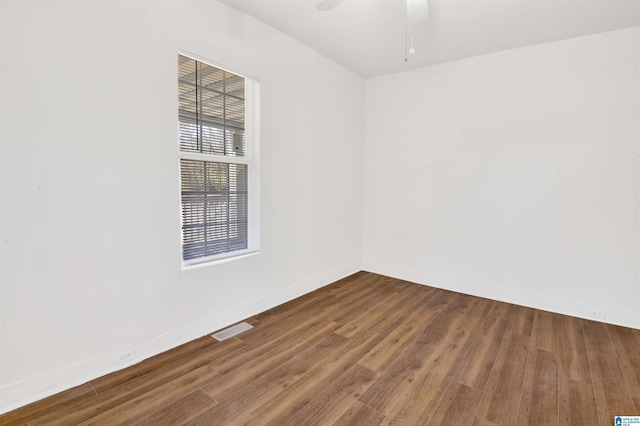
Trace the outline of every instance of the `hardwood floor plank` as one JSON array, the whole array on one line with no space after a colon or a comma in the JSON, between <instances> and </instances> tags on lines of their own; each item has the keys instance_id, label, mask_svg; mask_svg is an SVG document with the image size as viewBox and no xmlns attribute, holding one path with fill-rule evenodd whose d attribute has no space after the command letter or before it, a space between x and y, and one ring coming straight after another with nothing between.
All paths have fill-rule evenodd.
<instances>
[{"instance_id":1,"label":"hardwood floor plank","mask_svg":"<svg viewBox=\"0 0 640 426\"><path fill-rule=\"evenodd\" d=\"M160 366L167 364L199 351L203 349L215 346L220 347L215 340L208 336L205 336L177 347L171 350L147 359L124 370L118 371L91 381L90 383L97 393L99 393L117 386L131 380L144 375L155 370Z\"/></svg>"},{"instance_id":2,"label":"hardwood floor plank","mask_svg":"<svg viewBox=\"0 0 640 426\"><path fill-rule=\"evenodd\" d=\"M0 416L0 424L4 426L25 425L30 421L46 415L56 415L54 414L65 410L70 406L74 406L95 397L96 393L89 383L81 385L20 408L4 415Z\"/></svg>"},{"instance_id":3,"label":"hardwood floor plank","mask_svg":"<svg viewBox=\"0 0 640 426\"><path fill-rule=\"evenodd\" d=\"M439 344L443 342L447 331L455 321L457 316L456 310L451 309L444 311L437 315L409 345L405 351L401 352L398 356L373 385L360 399L363 403L387 416L389 406L396 402L398 398L402 398L410 384L418 378L421 371L432 356L437 357L448 350L449 343L438 349Z\"/></svg>"},{"instance_id":4,"label":"hardwood floor plank","mask_svg":"<svg viewBox=\"0 0 640 426\"><path fill-rule=\"evenodd\" d=\"M402 300L368 329L379 334L387 335L396 329L405 322L407 318L413 314L417 310L423 307L427 299L435 293L435 289L418 286L424 288L420 289L415 289L410 293L403 293L406 297Z\"/></svg>"},{"instance_id":5,"label":"hardwood floor plank","mask_svg":"<svg viewBox=\"0 0 640 426\"><path fill-rule=\"evenodd\" d=\"M450 304L453 298L456 294L455 293L440 289L436 289L432 293L431 297L425 300L421 307L427 309L435 310L436 311L440 311Z\"/></svg>"},{"instance_id":6,"label":"hardwood floor plank","mask_svg":"<svg viewBox=\"0 0 640 426\"><path fill-rule=\"evenodd\" d=\"M392 297L402 297L402 295L389 288L382 285L378 285L368 291L366 295L362 295L358 299L351 302L349 306L345 306L330 317L333 321L344 325L361 317L368 313L376 313L374 307L380 304L382 300Z\"/></svg>"},{"instance_id":7,"label":"hardwood floor plank","mask_svg":"<svg viewBox=\"0 0 640 426\"><path fill-rule=\"evenodd\" d=\"M618 415L635 415L635 405L629 393L624 376L619 363L605 324L589 321L585 321L583 325L586 345L591 371L593 387L600 425L613 422L614 417Z\"/></svg>"},{"instance_id":8,"label":"hardwood floor plank","mask_svg":"<svg viewBox=\"0 0 640 426\"><path fill-rule=\"evenodd\" d=\"M557 314L545 311L535 310L535 312L531 335L531 349L537 348L552 353L558 353L558 323Z\"/></svg>"},{"instance_id":9,"label":"hardwood floor plank","mask_svg":"<svg viewBox=\"0 0 640 426\"><path fill-rule=\"evenodd\" d=\"M558 337L559 371L559 377L563 377L582 382L587 384L591 384L591 374L584 337L583 324L583 320L577 318L566 316L560 316L558 323Z\"/></svg>"},{"instance_id":10,"label":"hardwood floor plank","mask_svg":"<svg viewBox=\"0 0 640 426\"><path fill-rule=\"evenodd\" d=\"M361 332L369 329L376 323L383 319L399 304L406 303L407 296L400 293L395 293L395 292L386 297L382 298L378 298L377 303L370 306L363 306L365 309L362 314L345 323L343 327L339 328L336 333L346 337L352 337Z\"/></svg>"},{"instance_id":11,"label":"hardwood floor plank","mask_svg":"<svg viewBox=\"0 0 640 426\"><path fill-rule=\"evenodd\" d=\"M427 289L430 291L434 291L437 290L433 287L410 282L406 281L403 282L407 284L407 286L406 287L398 291L400 292L407 295L415 294L419 294L423 292Z\"/></svg>"},{"instance_id":12,"label":"hardwood floor plank","mask_svg":"<svg viewBox=\"0 0 640 426\"><path fill-rule=\"evenodd\" d=\"M388 398L384 409L379 410L386 416L384 424L427 424L443 397L444 392L466 359L473 339L472 330L478 327L478 322L474 320L474 314L483 310L483 304L476 299L473 304L468 305L452 304L451 308L455 310L456 317L450 322L448 332L444 337L444 341L437 345L425 361L424 366L418 373L412 382L402 388L402 399L392 398ZM460 321L459 318L471 318L471 321Z\"/></svg>"},{"instance_id":13,"label":"hardwood floor plank","mask_svg":"<svg viewBox=\"0 0 640 426\"><path fill-rule=\"evenodd\" d=\"M533 347L529 355L524 379L517 424L534 426L543 425L549 426L558 424L559 409L558 404L558 367L556 354L540 349Z\"/></svg>"},{"instance_id":14,"label":"hardwood floor plank","mask_svg":"<svg viewBox=\"0 0 640 426\"><path fill-rule=\"evenodd\" d=\"M450 292L451 293L450 301L446 308L455 308L463 311L467 309L472 306L484 306L485 299L480 298L465 294L460 293ZM489 307L487 305L487 310Z\"/></svg>"},{"instance_id":15,"label":"hardwood floor plank","mask_svg":"<svg viewBox=\"0 0 640 426\"><path fill-rule=\"evenodd\" d=\"M218 402L200 390L197 390L192 393L170 405L155 412L147 416L136 422L131 424L131 426L176 426L183 425L191 421L201 413L205 411L216 404Z\"/></svg>"},{"instance_id":16,"label":"hardwood floor plank","mask_svg":"<svg viewBox=\"0 0 640 426\"><path fill-rule=\"evenodd\" d=\"M507 312L508 325L507 329L512 331L512 332L526 336L531 336L536 309L515 305L509 305Z\"/></svg>"},{"instance_id":17,"label":"hardwood floor plank","mask_svg":"<svg viewBox=\"0 0 640 426\"><path fill-rule=\"evenodd\" d=\"M363 403L380 412L386 416L384 424L397 424L401 423L418 424L425 424L442 397L442 391L464 360L469 347L466 343L471 340L471 333L465 331L464 320L466 314L472 311L471 305L457 303L461 299L454 299L452 304L444 309L420 334L360 399ZM465 327L470 328L477 327L477 323L470 323Z\"/></svg>"},{"instance_id":18,"label":"hardwood floor plank","mask_svg":"<svg viewBox=\"0 0 640 426\"><path fill-rule=\"evenodd\" d=\"M338 420L367 388L371 385L378 376L378 373L365 367L356 364L338 378L334 383L324 390L320 392L317 396L294 415L291 419L283 423L283 426L294 426L303 425L307 426L332 424Z\"/></svg>"},{"instance_id":19,"label":"hardwood floor plank","mask_svg":"<svg viewBox=\"0 0 640 426\"><path fill-rule=\"evenodd\" d=\"M181 377L201 367L205 366L222 350L226 348L233 348L244 343L230 339L222 342L217 342L212 346L208 346L198 351L174 360L161 368L151 371L144 375L136 377L102 392L88 400L78 400L61 410L41 416L30 423L36 425L40 424L46 425L59 418L69 419L67 424L74 424L94 416L98 413L106 411L136 397ZM121 370L128 377L125 370Z\"/></svg>"},{"instance_id":20,"label":"hardwood floor plank","mask_svg":"<svg viewBox=\"0 0 640 426\"><path fill-rule=\"evenodd\" d=\"M499 350L479 408L477 416L497 424L515 424L518 414L519 405L529 349L530 337L512 332L506 332L502 344Z\"/></svg>"},{"instance_id":21,"label":"hardwood floor plank","mask_svg":"<svg viewBox=\"0 0 640 426\"><path fill-rule=\"evenodd\" d=\"M324 297L319 297L310 303L292 310L278 318L278 323L281 324L286 321L299 321L301 317L308 318L316 318L320 320L330 319L334 320L344 313L352 310L353 306L359 304L368 299L372 299L375 293L382 292L392 293L392 290L384 287L383 283L389 279L386 277L374 275L366 280L355 280L352 287L344 287L334 291L333 286L321 289L319 293L324 293ZM256 334L258 339L262 339L267 330L266 329L259 332L256 330L249 330L243 334L243 340L249 343ZM260 320L263 317L259 315L255 317ZM344 324L344 320L340 320L340 324Z\"/></svg>"},{"instance_id":22,"label":"hardwood floor plank","mask_svg":"<svg viewBox=\"0 0 640 426\"><path fill-rule=\"evenodd\" d=\"M45 424L62 426L71 424L80 426L101 425L119 425L130 424L147 416L168 405L175 403L186 395L194 391L200 386L217 375L207 366L202 366L169 382L155 388L107 409L103 409L99 406L95 406L88 418L84 415L85 420L80 422L76 413L71 413L61 418L52 419Z\"/></svg>"},{"instance_id":23,"label":"hardwood floor plank","mask_svg":"<svg viewBox=\"0 0 640 426\"><path fill-rule=\"evenodd\" d=\"M283 348L289 348L293 345L300 346L301 342L291 339L291 335L300 335L304 338L310 331L325 327L330 324L333 331L342 325L331 323L326 319L328 315L315 315L311 312L305 310L304 315L297 315L284 317L279 321L258 326L235 337L244 342L249 342L247 348L240 353L227 353L215 358L210 366L223 375L242 366L246 367L247 363L255 364L257 359Z\"/></svg>"},{"instance_id":24,"label":"hardwood floor plank","mask_svg":"<svg viewBox=\"0 0 640 426\"><path fill-rule=\"evenodd\" d=\"M236 336L222 342L230 342L228 346L224 350L220 350L210 354L208 357L210 360L209 367L221 374L235 367L240 362L252 356L258 356L258 353L262 353L270 349L268 345L257 347L254 345L250 345L240 340Z\"/></svg>"},{"instance_id":25,"label":"hardwood floor plank","mask_svg":"<svg viewBox=\"0 0 640 426\"><path fill-rule=\"evenodd\" d=\"M460 383L455 382L450 385L436 409L428 424L436 426L447 424L454 425L470 424L473 420L482 396L482 391L470 387Z\"/></svg>"},{"instance_id":26,"label":"hardwood floor plank","mask_svg":"<svg viewBox=\"0 0 640 426\"><path fill-rule=\"evenodd\" d=\"M464 364L459 370L455 377L456 381L482 391L484 390L489 379L507 324L505 320L491 316L486 316L482 321L469 350L469 354L468 358Z\"/></svg>"},{"instance_id":27,"label":"hardwood floor plank","mask_svg":"<svg viewBox=\"0 0 640 426\"><path fill-rule=\"evenodd\" d=\"M499 426L498 424L494 423L491 422L485 419L478 417L476 417L473 422L472 425L473 426Z\"/></svg>"},{"instance_id":28,"label":"hardwood floor plank","mask_svg":"<svg viewBox=\"0 0 640 426\"><path fill-rule=\"evenodd\" d=\"M376 426L381 424L385 417L385 416L378 412L357 401L355 401L347 411L335 422L333 426L352 426L357 425Z\"/></svg>"},{"instance_id":29,"label":"hardwood floor plank","mask_svg":"<svg viewBox=\"0 0 640 426\"><path fill-rule=\"evenodd\" d=\"M389 366L407 346L433 320L437 313L435 310L425 309L420 308L408 317L406 321L393 331L386 336L382 341L359 361L360 364L375 371L382 372L388 368Z\"/></svg>"},{"instance_id":30,"label":"hardwood floor plank","mask_svg":"<svg viewBox=\"0 0 640 426\"><path fill-rule=\"evenodd\" d=\"M598 424L598 415L592 385L566 377L559 376L559 423L562 425L585 425Z\"/></svg>"},{"instance_id":31,"label":"hardwood floor plank","mask_svg":"<svg viewBox=\"0 0 640 426\"><path fill-rule=\"evenodd\" d=\"M286 339L288 334L303 330L310 326L326 322L326 311L331 312L331 310L340 305L340 300L327 299L315 303L311 306L306 307L303 316L298 313L284 316L276 322L267 322L244 332L236 337L249 345L262 345L266 342L274 342L282 339Z\"/></svg>"},{"instance_id":32,"label":"hardwood floor plank","mask_svg":"<svg viewBox=\"0 0 640 426\"><path fill-rule=\"evenodd\" d=\"M615 350L622 371L631 394L634 398L640 398L640 330L633 329L619 326L608 326L607 329ZM640 415L640 408L636 404L637 413Z\"/></svg>"},{"instance_id":33,"label":"hardwood floor plank","mask_svg":"<svg viewBox=\"0 0 640 426\"><path fill-rule=\"evenodd\" d=\"M231 394L235 392L240 388L251 383L292 358L306 347L332 334L340 325L330 322L326 322L309 329L297 339L289 339L283 342L278 346L274 347L269 351L246 362L239 368L234 369L221 374L207 386L201 389L213 398L219 401L223 400L225 394ZM217 364L216 360L211 363Z\"/></svg>"},{"instance_id":34,"label":"hardwood floor plank","mask_svg":"<svg viewBox=\"0 0 640 426\"><path fill-rule=\"evenodd\" d=\"M219 379L203 389L209 394L214 394L220 402L197 418L196 422L212 426L229 424L242 422L238 418L244 413L248 413L263 404L284 389L289 387L333 353L345 348L349 344L349 339L333 333L320 340L317 344L310 345L295 356L271 369L265 364L265 369L254 375L247 375L245 380L228 389L222 389L219 385ZM225 380L224 375L221 380Z\"/></svg>"},{"instance_id":35,"label":"hardwood floor plank","mask_svg":"<svg viewBox=\"0 0 640 426\"><path fill-rule=\"evenodd\" d=\"M375 333L367 332L353 338L346 347L326 359L294 383L263 404L251 413L264 424L280 425L295 414L318 395L321 391L325 389L356 364L360 358L380 341L381 336Z\"/></svg>"},{"instance_id":36,"label":"hardwood floor plank","mask_svg":"<svg viewBox=\"0 0 640 426\"><path fill-rule=\"evenodd\" d=\"M527 336L531 336L535 314L535 310L531 308L521 306L507 303L495 302L488 314L500 318L507 320L507 330L514 333Z\"/></svg>"}]
</instances>

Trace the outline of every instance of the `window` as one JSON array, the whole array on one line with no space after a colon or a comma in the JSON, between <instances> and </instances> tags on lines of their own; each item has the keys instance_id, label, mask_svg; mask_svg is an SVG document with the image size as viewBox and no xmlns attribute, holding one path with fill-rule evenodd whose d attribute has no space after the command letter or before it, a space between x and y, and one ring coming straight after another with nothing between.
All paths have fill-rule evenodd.
<instances>
[{"instance_id":1,"label":"window","mask_svg":"<svg viewBox=\"0 0 640 426\"><path fill-rule=\"evenodd\" d=\"M259 248L259 219L258 102L258 82L211 65L189 55L178 54L178 75L179 97L178 101L182 239L182 259L185 266L256 252Z\"/></svg>"}]
</instances>

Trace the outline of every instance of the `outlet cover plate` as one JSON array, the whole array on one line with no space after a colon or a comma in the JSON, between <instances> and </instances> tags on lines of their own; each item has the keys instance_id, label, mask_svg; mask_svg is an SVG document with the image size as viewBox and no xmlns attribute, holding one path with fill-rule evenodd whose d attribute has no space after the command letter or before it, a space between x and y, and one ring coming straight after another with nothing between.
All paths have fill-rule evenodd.
<instances>
[{"instance_id":1,"label":"outlet cover plate","mask_svg":"<svg viewBox=\"0 0 640 426\"><path fill-rule=\"evenodd\" d=\"M135 351L134 349L131 349L122 351L116 353L116 364L119 365L128 363L132 362L135 358Z\"/></svg>"}]
</instances>

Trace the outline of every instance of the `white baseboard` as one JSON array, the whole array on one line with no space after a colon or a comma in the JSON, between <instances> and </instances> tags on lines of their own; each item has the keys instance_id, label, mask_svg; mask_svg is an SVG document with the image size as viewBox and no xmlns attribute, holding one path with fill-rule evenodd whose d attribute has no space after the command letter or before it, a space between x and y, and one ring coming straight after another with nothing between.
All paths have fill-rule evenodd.
<instances>
[{"instance_id":1,"label":"white baseboard","mask_svg":"<svg viewBox=\"0 0 640 426\"><path fill-rule=\"evenodd\" d=\"M605 320L591 317L591 306L541 295L528 293L516 290L506 290L490 284L456 280L443 276L434 275L427 272L389 265L378 262L363 261L363 270L424 285L509 303L590 320L633 328L640 329L640 312L617 310L607 306L607 315Z\"/></svg>"},{"instance_id":2,"label":"white baseboard","mask_svg":"<svg viewBox=\"0 0 640 426\"><path fill-rule=\"evenodd\" d=\"M351 263L286 287L275 293L252 301L224 312L213 314L195 322L139 342L135 342L122 348L115 348L111 351L17 382L0 387L0 414L5 413L118 370L123 369L143 360L228 326L329 284L361 270L361 263ZM114 360L117 351L135 348L135 362L127 364L115 365Z\"/></svg>"}]
</instances>

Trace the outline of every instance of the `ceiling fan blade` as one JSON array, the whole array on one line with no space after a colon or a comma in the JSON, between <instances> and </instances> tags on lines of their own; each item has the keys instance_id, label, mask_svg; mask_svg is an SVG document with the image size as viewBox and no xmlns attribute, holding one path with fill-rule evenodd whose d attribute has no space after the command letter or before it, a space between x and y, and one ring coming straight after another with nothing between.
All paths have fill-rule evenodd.
<instances>
[{"instance_id":1,"label":"ceiling fan blade","mask_svg":"<svg viewBox=\"0 0 640 426\"><path fill-rule=\"evenodd\" d=\"M316 8L321 11L328 11L332 9L337 6L345 0L321 0L317 5L316 3Z\"/></svg>"}]
</instances>

